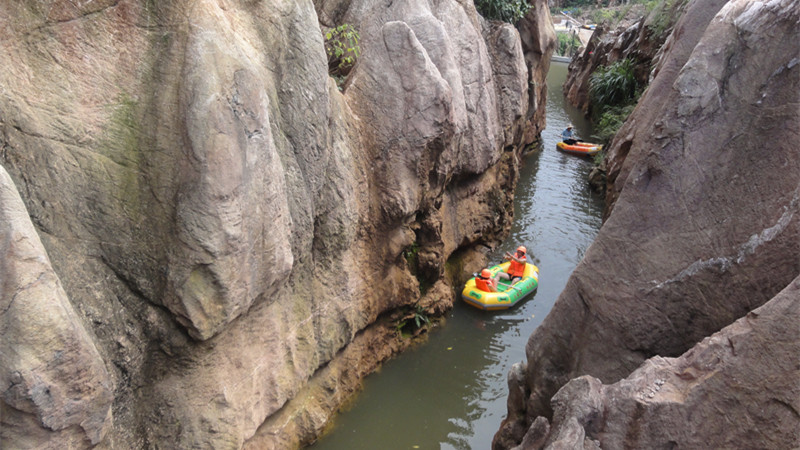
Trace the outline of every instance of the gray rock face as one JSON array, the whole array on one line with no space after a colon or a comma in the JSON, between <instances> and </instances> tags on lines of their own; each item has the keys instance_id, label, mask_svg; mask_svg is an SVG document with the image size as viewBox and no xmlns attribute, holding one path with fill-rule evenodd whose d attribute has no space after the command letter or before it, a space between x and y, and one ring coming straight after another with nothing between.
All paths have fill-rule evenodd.
<instances>
[{"instance_id":1,"label":"gray rock face","mask_svg":"<svg viewBox=\"0 0 800 450\"><path fill-rule=\"evenodd\" d=\"M507 123L501 122L496 85L488 52L475 10L450 1L431 8L427 2L399 2L387 7L366 2L354 2L346 14L336 19L340 23L353 23L365 35L361 42L364 57L354 69L347 93L353 96L352 108L359 117L381 117L385 119L365 121L362 129L374 159L373 169L381 187L380 207L390 221L410 217L420 204L428 204L441 194L449 179L456 174L480 174L498 162L502 153L503 128L513 124L514 117ZM525 62L518 44L508 64L516 66ZM519 77L526 78L528 73L518 73L511 90L521 95Z\"/></svg>"},{"instance_id":2,"label":"gray rock face","mask_svg":"<svg viewBox=\"0 0 800 450\"><path fill-rule=\"evenodd\" d=\"M653 78L639 103L650 105L646 108L639 108L635 115L640 118L640 123L654 123L668 103L675 79L684 66L715 16L728 1L721 0L711 2L689 2L684 14L675 26L674 32L667 37L656 58L656 64L652 71ZM631 149L630 143L631 129L635 122L630 122L623 125L618 134L617 141L612 143L607 160L608 164L606 210L605 215L608 215L619 193L615 185L624 160ZM674 36L680 36L679 40ZM642 101L646 98L647 102Z\"/></svg>"},{"instance_id":3,"label":"gray rock face","mask_svg":"<svg viewBox=\"0 0 800 450\"><path fill-rule=\"evenodd\" d=\"M13 182L4 169L0 167L0 295L0 384L2 427L0 437L4 448L36 448L51 447L51 439L57 439L63 446L78 447L87 442L94 444L101 442L112 425L111 408L114 387L102 359L81 320L75 312L50 262Z\"/></svg>"},{"instance_id":4,"label":"gray rock face","mask_svg":"<svg viewBox=\"0 0 800 450\"><path fill-rule=\"evenodd\" d=\"M527 394L526 402L509 406L509 415L494 441L497 448L513 447L523 440L520 434L538 416L553 417L551 397L572 378L588 374L608 384L627 376L651 356L678 357L698 342L773 298L800 274L800 156L792 144L800 132L800 56L797 42L800 2L786 0L767 3L729 1L709 22L693 49L687 50L678 38L664 55L659 72L634 113L611 145L609 157L618 165L613 189L620 195L597 238L569 280L550 315L528 340L525 378L513 377L510 383ZM675 27L676 33L699 16L686 14ZM693 12L702 2L687 4L687 12Z\"/></svg>"},{"instance_id":5,"label":"gray rock face","mask_svg":"<svg viewBox=\"0 0 800 450\"><path fill-rule=\"evenodd\" d=\"M800 316L800 277L773 299L697 345L678 358L653 357L625 379L610 385L604 385L590 375L571 380L553 398L553 427L543 448L561 448L565 442L575 440L576 431L583 436L578 446L569 445L565 448L578 448L586 442L598 441L601 448L664 448L670 446L685 448L795 448L800 444L800 419L800 334L796 331Z\"/></svg>"},{"instance_id":6,"label":"gray rock face","mask_svg":"<svg viewBox=\"0 0 800 450\"><path fill-rule=\"evenodd\" d=\"M393 340L394 327L374 323L378 317L400 316L417 303L441 313L454 297L444 278L445 261L459 248L495 242L508 230L519 154L542 128L543 95L531 100L528 79L543 79L546 68L532 65L531 50L547 62L555 35L541 30L536 45L522 44L513 27L483 22L471 3L375 2L248 2L123 0L92 2L1 2L0 11L0 75L0 160L17 187L33 224L58 276L48 287L67 313L51 318L67 360L57 376L39 383L28 375L28 359L51 354L44 341L32 341L20 362L3 361L4 408L21 411L3 416L3 442L24 443L28 434L41 446L178 447L288 447L311 441L365 373L404 345ZM349 22L360 31L362 55L341 93L328 74L322 28ZM19 311L3 311L3 343L20 340ZM59 394L50 405L30 393L44 386ZM543 2L538 2L540 13L528 20L531 29L547 17ZM420 279L434 285L428 298L419 298ZM2 300L25 283L11 280ZM404 257L411 248L419 250L414 264ZM13 274L10 259L0 277Z\"/></svg>"},{"instance_id":7,"label":"gray rock face","mask_svg":"<svg viewBox=\"0 0 800 450\"><path fill-rule=\"evenodd\" d=\"M556 41L552 38L555 34L548 8L536 3L530 2L534 6L518 24L525 61L528 67L540 67L544 70L529 70L528 89L528 104L525 129L524 142L529 142L538 138L537 134L545 120L545 109L537 106L545 100L547 88L546 83L546 76L549 69L550 59L555 49Z\"/></svg>"},{"instance_id":8,"label":"gray rock face","mask_svg":"<svg viewBox=\"0 0 800 450\"><path fill-rule=\"evenodd\" d=\"M189 33L185 48L182 86L177 95L179 111L186 133L184 144L185 158L176 174L174 189L178 195L175 210L175 239L167 250L166 263L169 267L162 301L194 337L206 339L218 333L224 326L247 310L257 298L273 295L292 268L293 257L289 239L292 220L289 210L283 168L271 127L272 114L269 96L261 87L269 82L257 63L261 58L255 50L236 43L226 43L235 33L219 16L223 12L199 1L188 12L193 18L192 26L204 32ZM324 78L310 88L319 102L327 101ZM314 67L321 76L321 67Z\"/></svg>"}]
</instances>

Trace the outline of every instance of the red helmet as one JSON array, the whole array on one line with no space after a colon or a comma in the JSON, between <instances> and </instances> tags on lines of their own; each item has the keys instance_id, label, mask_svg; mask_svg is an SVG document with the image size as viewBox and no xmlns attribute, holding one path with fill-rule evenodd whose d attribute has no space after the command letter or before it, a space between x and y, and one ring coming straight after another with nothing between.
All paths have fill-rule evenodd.
<instances>
[{"instance_id":1,"label":"red helmet","mask_svg":"<svg viewBox=\"0 0 800 450\"><path fill-rule=\"evenodd\" d=\"M490 278L491 276L491 272L487 269L483 269L480 276L483 278Z\"/></svg>"},{"instance_id":2,"label":"red helmet","mask_svg":"<svg viewBox=\"0 0 800 450\"><path fill-rule=\"evenodd\" d=\"M519 246L516 251L523 254L526 254L526 247L522 246Z\"/></svg>"}]
</instances>

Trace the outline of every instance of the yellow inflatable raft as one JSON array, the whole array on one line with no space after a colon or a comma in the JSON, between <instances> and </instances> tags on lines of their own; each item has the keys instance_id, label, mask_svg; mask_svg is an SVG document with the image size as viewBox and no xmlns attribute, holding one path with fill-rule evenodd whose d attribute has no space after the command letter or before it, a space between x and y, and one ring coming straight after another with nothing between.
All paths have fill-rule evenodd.
<instances>
[{"instance_id":1,"label":"yellow inflatable raft","mask_svg":"<svg viewBox=\"0 0 800 450\"><path fill-rule=\"evenodd\" d=\"M498 288L501 292L488 292L478 289L476 286L474 277L467 281L462 292L462 297L464 301L471 305L484 310L493 310L506 309L513 306L522 299L537 289L538 285L538 269L534 264L527 263L523 273L522 280L511 286L507 281L500 279ZM506 262L501 264L494 266L489 269L493 278L498 272L508 270L510 263Z\"/></svg>"}]
</instances>

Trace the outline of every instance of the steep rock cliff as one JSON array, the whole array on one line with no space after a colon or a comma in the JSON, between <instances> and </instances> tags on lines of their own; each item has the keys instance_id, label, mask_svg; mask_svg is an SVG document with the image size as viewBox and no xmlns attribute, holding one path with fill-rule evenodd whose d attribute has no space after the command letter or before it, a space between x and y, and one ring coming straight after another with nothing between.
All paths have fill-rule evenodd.
<instances>
[{"instance_id":1,"label":"steep rock cliff","mask_svg":"<svg viewBox=\"0 0 800 450\"><path fill-rule=\"evenodd\" d=\"M611 213L542 326L533 333L526 348L527 361L510 372L508 416L493 442L496 448L510 448L524 441L523 448L541 448L551 418L555 431L569 428L599 441L603 448L623 439L619 434L655 427L652 420L681 422L679 408L668 419L651 415L617 420L616 436L602 434L573 412L554 417L552 398L570 379L588 374L604 383L616 383L653 356L678 357L701 341L776 296L800 274L800 156L793 144L800 133L800 50L796 37L800 32L799 1L785 0L758 3L734 0L708 15L707 2L690 2L669 40L654 80L609 149L610 167L616 167L612 191L618 196ZM725 398L713 397L707 400L730 409L729 417L746 421L750 387ZM800 425L797 413L783 414L788 405L779 401L757 414L763 418L775 414L792 423L775 442L796 442L796 435L786 434ZM797 353L796 330L774 323L787 339L774 342L777 354ZM744 358L723 363L720 368L732 377L748 360ZM777 360L775 370L797 381L796 367L787 369ZM570 444L565 441L553 447L583 448L583 437ZM765 383L784 394L786 386L777 379ZM770 446L770 440L761 435L756 446ZM713 428L696 430L711 439Z\"/></svg>"},{"instance_id":2,"label":"steep rock cliff","mask_svg":"<svg viewBox=\"0 0 800 450\"><path fill-rule=\"evenodd\" d=\"M800 409L800 334L797 329L800 318L800 277L768 302L700 343L678 358L653 357L626 378L607 387L589 375L572 380L553 397L554 425L549 434L533 435L529 439L546 439L544 448L602 448L665 448L671 446L682 448L796 448L800 441L800 429L797 416Z\"/></svg>"},{"instance_id":3,"label":"steep rock cliff","mask_svg":"<svg viewBox=\"0 0 800 450\"><path fill-rule=\"evenodd\" d=\"M4 169L0 168L0 278L0 306L3 316L0 326L0 364L2 368L3 400L1 412L4 418L3 440L5 448L42 447L53 437L38 425L30 426L38 422L51 431L65 447L77 446L86 438L93 444L99 443L111 425L112 383L103 361L86 329L82 326L48 258L14 184ZM30 434L22 436L9 430L5 426L28 430Z\"/></svg>"},{"instance_id":4,"label":"steep rock cliff","mask_svg":"<svg viewBox=\"0 0 800 450\"><path fill-rule=\"evenodd\" d=\"M0 160L10 176L3 178L4 243L1 383L3 444L50 448L103 446L118 447L291 447L311 440L363 376L408 342L397 339L392 321L418 302L432 312L447 309L454 298L445 275L445 263L457 249L492 243L508 231L519 154L542 128L543 85L530 82L543 79L554 38L545 5L539 2L525 23L534 38L523 45L513 26L484 22L470 2L298 2L204 0L165 2L136 0L15 2L0 5ZM348 21L361 32L362 55L341 93L328 74L322 29ZM432 286L422 298L420 283ZM14 183L24 204L14 200Z\"/></svg>"}]
</instances>

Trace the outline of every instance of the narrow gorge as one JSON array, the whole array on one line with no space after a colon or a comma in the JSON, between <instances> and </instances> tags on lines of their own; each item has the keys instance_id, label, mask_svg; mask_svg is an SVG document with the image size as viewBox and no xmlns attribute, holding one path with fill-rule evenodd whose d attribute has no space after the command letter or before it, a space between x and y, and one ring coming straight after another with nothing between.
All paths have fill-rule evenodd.
<instances>
[{"instance_id":1,"label":"narrow gorge","mask_svg":"<svg viewBox=\"0 0 800 450\"><path fill-rule=\"evenodd\" d=\"M400 324L419 314L436 319L451 310L464 281L487 262L487 252L508 236L514 216L513 199L526 151L538 144L545 125L546 78L556 41L547 1L535 0L517 25L483 19L472 1L264 0L11 0L0 2L0 407L0 448L300 448L314 442L368 374L415 342L399 331ZM574 63L566 98L587 111L589 69L629 56L647 62L648 88L605 152L605 221L542 324L530 335L523 360L508 371L508 413L494 434L493 449L630 448L797 448L800 435L800 150L800 0L666 1L673 21L667 29L652 16L614 38L597 37ZM358 30L360 53L349 74L331 77L325 35L343 24Z\"/></svg>"}]
</instances>

